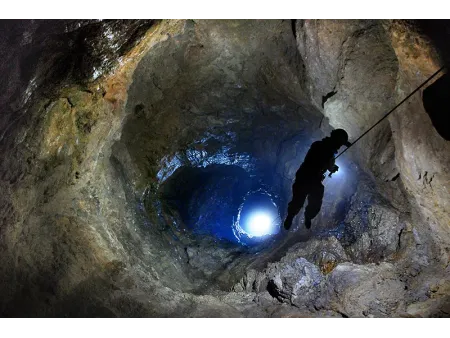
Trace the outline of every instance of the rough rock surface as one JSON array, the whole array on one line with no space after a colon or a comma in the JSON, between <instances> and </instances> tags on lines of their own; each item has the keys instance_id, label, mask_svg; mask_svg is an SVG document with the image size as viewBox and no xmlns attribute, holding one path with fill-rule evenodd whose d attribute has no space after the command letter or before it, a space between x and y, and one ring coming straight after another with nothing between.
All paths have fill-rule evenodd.
<instances>
[{"instance_id":1,"label":"rough rock surface","mask_svg":"<svg viewBox=\"0 0 450 338\"><path fill-rule=\"evenodd\" d=\"M449 241L449 143L435 129L418 93L345 155L346 179L327 179L324 206L309 233L300 227L301 215L295 220L292 233L281 233L266 243L250 248L195 234L183 220L180 210L166 205L164 187L171 191L183 182L176 180L177 169L205 168L211 165L238 167L261 186L269 187L281 210L290 198L292 179L312 140L320 139L333 128L344 127L353 139L435 71L449 54L446 30L428 31L420 21L330 20L260 20L233 20L89 21L1 21L0 66L4 81L0 83L0 190L0 316L290 317L449 316ZM207 194L199 193L194 208L206 211L219 208ZM224 183L217 186L217 193L229 188Z\"/></svg>"},{"instance_id":2,"label":"rough rock surface","mask_svg":"<svg viewBox=\"0 0 450 338\"><path fill-rule=\"evenodd\" d=\"M320 284L322 280L322 275L317 266L301 257L281 267L277 266L269 266L267 274L269 279L267 287L270 293L274 296L283 301L288 301L289 303L297 305L306 304L313 302L317 292L316 289Z\"/></svg>"},{"instance_id":3,"label":"rough rock surface","mask_svg":"<svg viewBox=\"0 0 450 338\"><path fill-rule=\"evenodd\" d=\"M430 37L420 32L421 22L410 23L401 21L377 21L361 20L339 21L327 20L321 21L297 21L297 41L307 72L315 76L309 76L311 96L317 106L322 98L332 91L337 92L326 99L323 110L324 115L329 118L332 125L342 127L350 132L353 138L365 130L393 106L413 90L430 75L439 68L439 58ZM398 174L405 188L414 198L425 218L429 219L429 226L435 227L439 234L436 240L445 241L443 233L450 223L448 219L448 199L448 182L441 181L441 177L448 177L449 143L436 132L421 102L421 96L417 94L395 112L389 119L389 127L386 122L358 144L359 160L367 162L376 176L390 180ZM370 49L370 58L364 56L369 45ZM348 114L351 118L341 118L341 114ZM334 121L335 116L339 116L338 120Z\"/></svg>"}]
</instances>

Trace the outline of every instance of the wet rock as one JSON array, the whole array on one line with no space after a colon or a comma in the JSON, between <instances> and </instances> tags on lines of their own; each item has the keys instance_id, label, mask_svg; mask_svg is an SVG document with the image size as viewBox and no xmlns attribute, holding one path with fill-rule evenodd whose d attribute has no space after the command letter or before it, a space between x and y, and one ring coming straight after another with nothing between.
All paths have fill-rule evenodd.
<instances>
[{"instance_id":1,"label":"wet rock","mask_svg":"<svg viewBox=\"0 0 450 338\"><path fill-rule=\"evenodd\" d=\"M0 44L2 50L0 68L8 81L2 82L0 105L8 111L21 109L37 88L45 91L47 95L52 96L50 92L55 89L55 85L64 85L61 81L70 81L83 82L92 80L112 70L118 63L118 59L131 49L139 39L154 22L139 20L107 20L103 21L91 20L3 20L2 24ZM2 105L9 101L9 106Z\"/></svg>"}]
</instances>

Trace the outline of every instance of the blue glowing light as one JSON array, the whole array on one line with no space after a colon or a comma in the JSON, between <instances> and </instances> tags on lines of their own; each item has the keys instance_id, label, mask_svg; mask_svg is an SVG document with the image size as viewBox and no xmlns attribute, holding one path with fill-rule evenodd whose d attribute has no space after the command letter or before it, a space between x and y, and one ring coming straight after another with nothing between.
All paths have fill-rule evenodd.
<instances>
[{"instance_id":1,"label":"blue glowing light","mask_svg":"<svg viewBox=\"0 0 450 338\"><path fill-rule=\"evenodd\" d=\"M234 225L235 234L238 240L243 236L249 238L264 238L278 233L280 229L280 218L278 208L268 193L260 192L253 192L247 196L244 202L240 207L236 223Z\"/></svg>"},{"instance_id":2,"label":"blue glowing light","mask_svg":"<svg viewBox=\"0 0 450 338\"><path fill-rule=\"evenodd\" d=\"M274 226L274 222L273 215L267 212L261 211L257 211L249 215L246 227L247 232L253 236L258 236L256 237L267 235L272 233Z\"/></svg>"}]
</instances>

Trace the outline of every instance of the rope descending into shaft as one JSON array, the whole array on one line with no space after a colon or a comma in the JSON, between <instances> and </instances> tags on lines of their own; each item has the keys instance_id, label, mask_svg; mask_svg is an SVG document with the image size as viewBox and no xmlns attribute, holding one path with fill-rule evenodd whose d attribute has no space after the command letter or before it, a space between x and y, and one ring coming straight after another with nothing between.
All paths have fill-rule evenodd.
<instances>
[{"instance_id":1,"label":"rope descending into shaft","mask_svg":"<svg viewBox=\"0 0 450 338\"><path fill-rule=\"evenodd\" d=\"M445 65L444 65L419 86L399 103L387 113L377 122L365 132L360 136L347 148L337 155L335 159L336 159L343 154L355 144L370 131L376 126L380 123L399 107L401 105L413 95L439 73L445 68Z\"/></svg>"}]
</instances>

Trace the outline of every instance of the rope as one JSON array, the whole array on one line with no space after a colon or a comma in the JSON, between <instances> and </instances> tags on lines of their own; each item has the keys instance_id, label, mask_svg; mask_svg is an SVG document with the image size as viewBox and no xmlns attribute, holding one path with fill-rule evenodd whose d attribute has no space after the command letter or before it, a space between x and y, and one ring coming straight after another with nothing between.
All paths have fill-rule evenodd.
<instances>
[{"instance_id":1,"label":"rope","mask_svg":"<svg viewBox=\"0 0 450 338\"><path fill-rule=\"evenodd\" d=\"M387 113L377 122L370 128L355 140L349 147L345 149L334 158L336 159L339 157L343 154L355 144L370 131L382 121L386 118L402 104L418 91L420 89L445 68L445 65L444 65L419 86L399 103Z\"/></svg>"}]
</instances>

